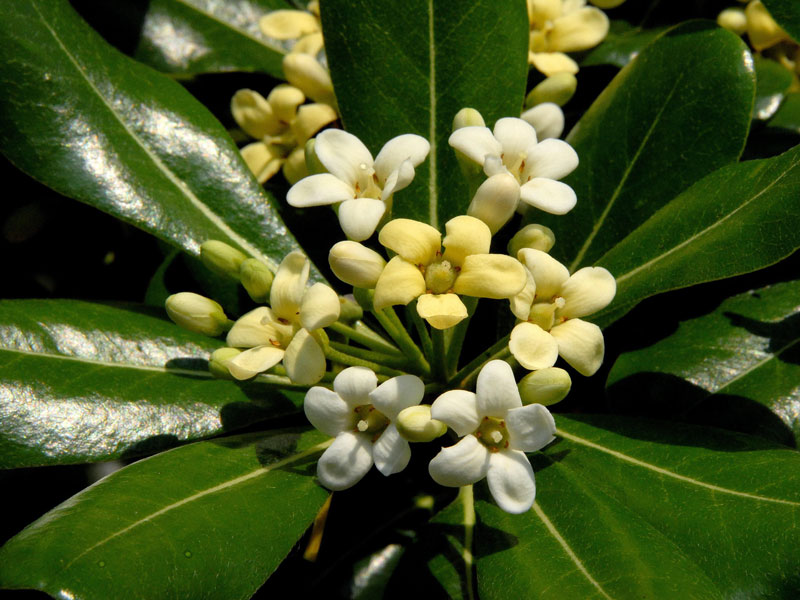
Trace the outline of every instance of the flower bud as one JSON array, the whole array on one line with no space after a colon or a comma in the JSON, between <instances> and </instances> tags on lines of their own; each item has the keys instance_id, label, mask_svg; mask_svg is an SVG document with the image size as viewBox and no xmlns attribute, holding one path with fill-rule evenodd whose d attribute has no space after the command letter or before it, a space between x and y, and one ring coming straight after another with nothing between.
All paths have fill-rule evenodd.
<instances>
[{"instance_id":1,"label":"flower bud","mask_svg":"<svg viewBox=\"0 0 800 600\"><path fill-rule=\"evenodd\" d=\"M401 436L408 441L413 442L426 442L434 440L444 434L448 427L442 422L431 418L431 409L430 405L415 405L404 409L399 413L395 423L396 428Z\"/></svg>"},{"instance_id":2,"label":"flower bud","mask_svg":"<svg viewBox=\"0 0 800 600\"><path fill-rule=\"evenodd\" d=\"M315 139L313 138L306 141L304 151L306 168L309 175L318 174L327 172L327 170L321 162L315 152Z\"/></svg>"},{"instance_id":3,"label":"flower bud","mask_svg":"<svg viewBox=\"0 0 800 600\"><path fill-rule=\"evenodd\" d=\"M538 105L522 113L520 118L534 127L539 141L551 138L559 138L564 130L565 121L564 114L560 107L556 104L551 102L547 102Z\"/></svg>"},{"instance_id":4,"label":"flower bud","mask_svg":"<svg viewBox=\"0 0 800 600\"><path fill-rule=\"evenodd\" d=\"M466 107L458 111L454 118L452 127L453 131L468 126L477 126L484 127L485 123L483 118L479 111L475 109Z\"/></svg>"},{"instance_id":5,"label":"flower bud","mask_svg":"<svg viewBox=\"0 0 800 600\"><path fill-rule=\"evenodd\" d=\"M238 281L240 266L247 258L245 254L229 245L223 242L215 240L208 240L201 245L200 250L200 258L205 267L217 274L226 276Z\"/></svg>"},{"instance_id":6,"label":"flower bud","mask_svg":"<svg viewBox=\"0 0 800 600\"><path fill-rule=\"evenodd\" d=\"M212 336L217 336L229 329L232 324L228 319L220 305L216 302L203 296L189 292L182 292L168 297L165 303L165 307L168 315L172 321L187 330Z\"/></svg>"},{"instance_id":7,"label":"flower bud","mask_svg":"<svg viewBox=\"0 0 800 600\"><path fill-rule=\"evenodd\" d=\"M267 301L274 276L267 266L267 265L258 260L253 258L249 258L242 262L240 267L239 274L241 283L253 301L260 303Z\"/></svg>"},{"instance_id":8,"label":"flower bud","mask_svg":"<svg viewBox=\"0 0 800 600\"><path fill-rule=\"evenodd\" d=\"M363 309L355 300L352 294L344 296L340 296L339 300L341 304L339 320L348 323L359 320L363 318Z\"/></svg>"},{"instance_id":9,"label":"flower bud","mask_svg":"<svg viewBox=\"0 0 800 600\"><path fill-rule=\"evenodd\" d=\"M556 367L548 367L530 373L521 379L518 385L523 405L536 403L548 406L559 402L567 396L571 387L571 379L567 371Z\"/></svg>"},{"instance_id":10,"label":"flower bud","mask_svg":"<svg viewBox=\"0 0 800 600\"><path fill-rule=\"evenodd\" d=\"M332 247L329 253L329 264L335 275L341 280L357 288L374 288L386 264L385 260L376 252L357 242L348 240L339 242Z\"/></svg>"},{"instance_id":11,"label":"flower bud","mask_svg":"<svg viewBox=\"0 0 800 600\"><path fill-rule=\"evenodd\" d=\"M749 2L745 9L748 36L751 44L757 51L761 51L789 38L785 32L774 20L766 8L760 0L754 0Z\"/></svg>"},{"instance_id":12,"label":"flower bud","mask_svg":"<svg viewBox=\"0 0 800 600\"><path fill-rule=\"evenodd\" d=\"M222 347L214 351L209 358L209 370L214 377L221 379L236 379L231 375L227 366L227 362L242 352L241 350L229 347Z\"/></svg>"},{"instance_id":13,"label":"flower bud","mask_svg":"<svg viewBox=\"0 0 800 600\"><path fill-rule=\"evenodd\" d=\"M741 35L745 33L747 29L747 18L743 9L736 8L729 8L720 12L717 18L718 25L739 35Z\"/></svg>"},{"instance_id":14,"label":"flower bud","mask_svg":"<svg viewBox=\"0 0 800 600\"><path fill-rule=\"evenodd\" d=\"M621 5L626 1L624 0L590 0L591 4L599 8L604 9L611 9Z\"/></svg>"},{"instance_id":15,"label":"flower bud","mask_svg":"<svg viewBox=\"0 0 800 600\"><path fill-rule=\"evenodd\" d=\"M553 231L549 228L545 226L537 224L529 224L515 234L510 241L508 245L508 251L509 255L516 258L521 249L528 248L548 252L553 246L555 242L555 237Z\"/></svg>"},{"instance_id":16,"label":"flower bud","mask_svg":"<svg viewBox=\"0 0 800 600\"><path fill-rule=\"evenodd\" d=\"M529 108L547 102L551 102L561 106L565 104L571 99L575 92L577 87L577 79L572 73L566 72L559 72L548 77L534 87L527 95L525 101L525 106Z\"/></svg>"},{"instance_id":17,"label":"flower bud","mask_svg":"<svg viewBox=\"0 0 800 600\"><path fill-rule=\"evenodd\" d=\"M335 108L336 104L331 78L327 70L314 58L306 54L290 53L285 56L282 62L284 73L288 82L303 91L305 95L315 101L327 104Z\"/></svg>"},{"instance_id":18,"label":"flower bud","mask_svg":"<svg viewBox=\"0 0 800 600\"><path fill-rule=\"evenodd\" d=\"M506 172L491 176L479 186L467 210L468 215L479 219L487 225L493 235L509 221L514 214L519 201L519 184L512 174Z\"/></svg>"},{"instance_id":19,"label":"flower bud","mask_svg":"<svg viewBox=\"0 0 800 600\"><path fill-rule=\"evenodd\" d=\"M242 89L235 93L231 101L231 112L237 124L251 137L258 139L273 133L277 124L272 108L267 100L260 93L247 89Z\"/></svg>"}]
</instances>

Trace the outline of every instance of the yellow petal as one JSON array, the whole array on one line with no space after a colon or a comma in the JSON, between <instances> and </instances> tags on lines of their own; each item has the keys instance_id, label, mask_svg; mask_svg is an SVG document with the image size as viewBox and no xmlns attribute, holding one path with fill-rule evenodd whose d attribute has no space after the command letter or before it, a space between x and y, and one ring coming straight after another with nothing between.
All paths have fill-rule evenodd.
<instances>
[{"instance_id":1,"label":"yellow petal","mask_svg":"<svg viewBox=\"0 0 800 600\"><path fill-rule=\"evenodd\" d=\"M254 138L259 139L267 135L276 135L282 127L271 106L267 100L257 92L247 89L241 89L236 92L231 101L231 112L238 126L242 128L247 134Z\"/></svg>"},{"instance_id":2,"label":"yellow petal","mask_svg":"<svg viewBox=\"0 0 800 600\"><path fill-rule=\"evenodd\" d=\"M334 290L325 284L318 282L311 286L304 295L300 309L300 322L303 327L310 330L327 327L336 321L339 317L341 305L338 296Z\"/></svg>"},{"instance_id":3,"label":"yellow petal","mask_svg":"<svg viewBox=\"0 0 800 600\"><path fill-rule=\"evenodd\" d=\"M293 251L286 256L281 263L275 275L270 293L270 305L276 317L291 322L297 322L300 308L309 274L310 268L310 261L301 251Z\"/></svg>"},{"instance_id":4,"label":"yellow petal","mask_svg":"<svg viewBox=\"0 0 800 600\"><path fill-rule=\"evenodd\" d=\"M329 72L313 57L305 54L291 53L283 58L282 65L287 81L304 92L310 99L336 107L336 102Z\"/></svg>"},{"instance_id":5,"label":"yellow petal","mask_svg":"<svg viewBox=\"0 0 800 600\"><path fill-rule=\"evenodd\" d=\"M292 48L291 52L306 54L315 57L322 49L324 45L323 34L318 32L303 36Z\"/></svg>"},{"instance_id":6,"label":"yellow petal","mask_svg":"<svg viewBox=\"0 0 800 600\"><path fill-rule=\"evenodd\" d=\"M302 91L293 86L283 84L275 87L268 96L267 99L277 119L287 124L291 122L295 117L299 106L305 102L305 96Z\"/></svg>"},{"instance_id":7,"label":"yellow petal","mask_svg":"<svg viewBox=\"0 0 800 600\"><path fill-rule=\"evenodd\" d=\"M441 235L438 230L427 224L418 221L407 219L393 219L382 228L379 234L379 242L385 247L393 251L413 265L427 265L434 259L441 246Z\"/></svg>"},{"instance_id":8,"label":"yellow petal","mask_svg":"<svg viewBox=\"0 0 800 600\"><path fill-rule=\"evenodd\" d=\"M579 69L577 63L565 54L558 52L537 52L529 54L529 62L538 70L548 77L563 72L571 73L573 75L577 73Z\"/></svg>"},{"instance_id":9,"label":"yellow petal","mask_svg":"<svg viewBox=\"0 0 800 600\"><path fill-rule=\"evenodd\" d=\"M560 293L562 285L569 279L569 270L558 261L542 251L529 248L524 248L518 251L518 258L532 274L536 283L537 293L537 298L541 300L548 300Z\"/></svg>"},{"instance_id":10,"label":"yellow petal","mask_svg":"<svg viewBox=\"0 0 800 600\"><path fill-rule=\"evenodd\" d=\"M264 34L275 39L284 40L299 38L305 35L320 31L319 23L316 17L312 14L304 11L296 10L277 10L264 15L259 21L259 27Z\"/></svg>"},{"instance_id":11,"label":"yellow petal","mask_svg":"<svg viewBox=\"0 0 800 600\"><path fill-rule=\"evenodd\" d=\"M461 215L449 220L445 225L446 235L442 243L445 249L443 259L449 261L452 265L460 267L463 263L466 256L474 254L485 254L489 252L491 243L491 231L487 225L479 219L468 215Z\"/></svg>"},{"instance_id":12,"label":"yellow petal","mask_svg":"<svg viewBox=\"0 0 800 600\"><path fill-rule=\"evenodd\" d=\"M468 313L466 307L456 294L424 294L419 297L417 305L417 313L423 318L433 327L437 329L446 329L455 325L467 317Z\"/></svg>"},{"instance_id":13,"label":"yellow petal","mask_svg":"<svg viewBox=\"0 0 800 600\"><path fill-rule=\"evenodd\" d=\"M306 165L304 147L298 147L293 150L285 160L282 170L285 178L292 185L309 175Z\"/></svg>"},{"instance_id":14,"label":"yellow petal","mask_svg":"<svg viewBox=\"0 0 800 600\"><path fill-rule=\"evenodd\" d=\"M375 293L373 303L375 309L379 310L388 306L400 304L405 305L425 292L425 281L423 275L416 266L408 262L398 255L389 261L379 277L375 287Z\"/></svg>"},{"instance_id":15,"label":"yellow petal","mask_svg":"<svg viewBox=\"0 0 800 600\"><path fill-rule=\"evenodd\" d=\"M552 21L558 18L561 14L561 0L528 0L528 11L530 23L537 28L541 28L546 21Z\"/></svg>"},{"instance_id":16,"label":"yellow petal","mask_svg":"<svg viewBox=\"0 0 800 600\"><path fill-rule=\"evenodd\" d=\"M453 288L456 293L466 295L486 298L501 299L510 298L522 291L526 284L527 278L523 265L518 261L508 256L496 254L477 254L466 257Z\"/></svg>"},{"instance_id":17,"label":"yellow petal","mask_svg":"<svg viewBox=\"0 0 800 600\"><path fill-rule=\"evenodd\" d=\"M278 172L285 160L279 156L274 155L267 144L260 142L255 142L245 146L240 150L242 157L250 170L260 183L265 182Z\"/></svg>"},{"instance_id":18,"label":"yellow petal","mask_svg":"<svg viewBox=\"0 0 800 600\"><path fill-rule=\"evenodd\" d=\"M312 335L306 329L300 329L287 348L283 360L283 364L290 379L295 383L303 385L311 385L319 381L325 373L325 356L323 351Z\"/></svg>"},{"instance_id":19,"label":"yellow petal","mask_svg":"<svg viewBox=\"0 0 800 600\"><path fill-rule=\"evenodd\" d=\"M258 347L242 352L227 362L225 365L232 376L239 380L249 379L261 372L265 371L278 363L284 356L284 350L269 345Z\"/></svg>"},{"instance_id":20,"label":"yellow petal","mask_svg":"<svg viewBox=\"0 0 800 600\"><path fill-rule=\"evenodd\" d=\"M752 45L755 49L759 51L774 45L784 40L789 39L787 35L774 20L760 0L754 0L747 5L745 9L745 13L747 20L747 29L749 38Z\"/></svg>"},{"instance_id":21,"label":"yellow petal","mask_svg":"<svg viewBox=\"0 0 800 600\"><path fill-rule=\"evenodd\" d=\"M564 16L556 20L549 37L549 49L553 51L568 52L574 52L588 49L600 43L607 35L609 28L609 20L603 11L593 7L585 7Z\"/></svg>"},{"instance_id":22,"label":"yellow petal","mask_svg":"<svg viewBox=\"0 0 800 600\"><path fill-rule=\"evenodd\" d=\"M614 298L616 291L616 281L609 271L602 267L585 267L573 274L562 286L560 294L565 299L565 305L559 315L568 318L580 317L592 314L606 307Z\"/></svg>"},{"instance_id":23,"label":"yellow petal","mask_svg":"<svg viewBox=\"0 0 800 600\"><path fill-rule=\"evenodd\" d=\"M584 376L591 376L598 370L602 363L604 355L604 340L602 332L597 325L578 319L571 319L552 328L550 333L557 342L558 346L558 353L574 368Z\"/></svg>"},{"instance_id":24,"label":"yellow petal","mask_svg":"<svg viewBox=\"0 0 800 600\"><path fill-rule=\"evenodd\" d=\"M297 145L304 145L306 141L324 127L337 119L338 115L335 110L326 104L316 103L302 106L298 109L296 119L292 122L291 127L297 141Z\"/></svg>"},{"instance_id":25,"label":"yellow petal","mask_svg":"<svg viewBox=\"0 0 800 600\"><path fill-rule=\"evenodd\" d=\"M525 368L531 370L541 369L553 366L558 357L558 344L553 336L543 330L537 325L525 322L515 326L511 333L509 344L509 349L516 360Z\"/></svg>"}]
</instances>

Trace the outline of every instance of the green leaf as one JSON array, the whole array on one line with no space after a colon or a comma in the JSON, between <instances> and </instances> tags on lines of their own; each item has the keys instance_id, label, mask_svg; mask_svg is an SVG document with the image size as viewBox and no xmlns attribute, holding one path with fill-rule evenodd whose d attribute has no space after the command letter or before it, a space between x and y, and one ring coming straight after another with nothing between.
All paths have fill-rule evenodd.
<instances>
[{"instance_id":1,"label":"green leaf","mask_svg":"<svg viewBox=\"0 0 800 600\"><path fill-rule=\"evenodd\" d=\"M777 284L729 298L711 313L682 323L673 334L648 347L622 354L613 366L608 379L610 401L615 408L638 413L698 422L763 436L796 447L800 438L800 402L797 397L797 383L800 379L800 280Z\"/></svg>"},{"instance_id":2,"label":"green leaf","mask_svg":"<svg viewBox=\"0 0 800 600\"><path fill-rule=\"evenodd\" d=\"M277 215L275 201L267 196L249 172L238 151L219 122L180 85L114 50L80 19L65 0L0 3L0 43L14 59L1 62L0 77L5 92L0 100L0 148L16 166L60 193L81 200L137 226L195 255L201 243L208 239L221 239L264 261L276 269L281 257L298 246Z\"/></svg>"},{"instance_id":3,"label":"green leaf","mask_svg":"<svg viewBox=\"0 0 800 600\"><path fill-rule=\"evenodd\" d=\"M574 270L581 266L591 264L661 207L694 182L716 169L737 159L743 149L749 126L755 86L751 55L738 37L705 21L692 21L672 29L659 38L619 73L584 115L567 138L579 155L580 165L565 181L576 191L578 202L577 207L565 216L554 216L531 210L529 218L547 225L557 234L553 254Z\"/></svg>"},{"instance_id":4,"label":"green leaf","mask_svg":"<svg viewBox=\"0 0 800 600\"><path fill-rule=\"evenodd\" d=\"M272 39L261 32L258 25L259 18L273 10L295 8L284 0L240 0L234 3L222 3L211 0L150 0L142 25L140 42L134 54L135 58L163 72L185 75L203 73L233 71L264 71L283 80L281 62L289 46L288 41Z\"/></svg>"},{"instance_id":5,"label":"green leaf","mask_svg":"<svg viewBox=\"0 0 800 600\"><path fill-rule=\"evenodd\" d=\"M764 4L774 19L796 42L800 43L800 5L794 0L763 0Z\"/></svg>"},{"instance_id":6,"label":"green leaf","mask_svg":"<svg viewBox=\"0 0 800 600\"><path fill-rule=\"evenodd\" d=\"M606 325L624 314L644 298L662 292L753 271L767 266L787 256L800 246L800 208L797 202L797 190L800 185L800 145L777 157L744 162L726 166L698 182L655 214L598 261L616 277L618 287L615 301L592 321Z\"/></svg>"},{"instance_id":7,"label":"green leaf","mask_svg":"<svg viewBox=\"0 0 800 600\"><path fill-rule=\"evenodd\" d=\"M185 331L163 318L163 310L140 307L116 307L69 300L8 300L0 302L0 380L4 381L0 397L0 464L3 468L100 461L149 453L187 441L214 435L264 419L296 411L301 399L263 383L238 384L212 378L207 369L207 356L223 342Z\"/></svg>"},{"instance_id":8,"label":"green leaf","mask_svg":"<svg viewBox=\"0 0 800 600\"><path fill-rule=\"evenodd\" d=\"M248 599L276 568L306 529L328 494L314 483L315 458L329 442L321 442L322 434L281 431L192 444L138 462L115 473L58 506L9 541L0 551L0 587L15 589L39 589L55 597L92 600L148 598Z\"/></svg>"},{"instance_id":9,"label":"green leaf","mask_svg":"<svg viewBox=\"0 0 800 600\"><path fill-rule=\"evenodd\" d=\"M757 82L756 96L753 117L760 120L769 120L780 107L786 93L793 81L792 73L776 61L764 58L760 56L755 56L754 60Z\"/></svg>"},{"instance_id":10,"label":"green leaf","mask_svg":"<svg viewBox=\"0 0 800 600\"><path fill-rule=\"evenodd\" d=\"M431 521L429 537L426 541L429 553L427 567L448 597L453 599L474 598L474 581L475 577L474 556L476 551L474 535L476 519L473 490L473 486L465 486L459 490L458 497L437 514Z\"/></svg>"},{"instance_id":11,"label":"green leaf","mask_svg":"<svg viewBox=\"0 0 800 600\"><path fill-rule=\"evenodd\" d=\"M790 131L796 134L800 134L800 91L787 94L782 104L774 116L768 123L768 128Z\"/></svg>"},{"instance_id":12,"label":"green leaf","mask_svg":"<svg viewBox=\"0 0 800 600\"><path fill-rule=\"evenodd\" d=\"M478 0L468 3L415 0L399 3L392 0L326 0L322 5L322 18L331 73L344 125L348 131L356 135L376 154L387 140L400 134L415 133L431 141L431 152L427 161L418 168L413 184L394 197L394 216L412 218L440 227L453 216L465 213L471 198L453 150L448 144L453 117L463 106L478 109L490 126L501 116L519 116L524 97L527 74L528 23L524 3Z\"/></svg>"},{"instance_id":13,"label":"green leaf","mask_svg":"<svg viewBox=\"0 0 800 600\"><path fill-rule=\"evenodd\" d=\"M608 34L601 44L589 51L581 61L581 66L605 65L609 64L622 68L635 58L640 52L667 29L663 27L649 28L635 27L623 20L611 20Z\"/></svg>"},{"instance_id":14,"label":"green leaf","mask_svg":"<svg viewBox=\"0 0 800 600\"><path fill-rule=\"evenodd\" d=\"M576 599L595 598L731 598L735 597L790 598L800 593L800 532L794 525L800 512L800 453L753 438L710 428L673 425L639 419L557 415L560 441L534 459L537 481L537 503L526 515L507 515L485 502L475 502L480 522L476 531L479 591L482 598L524 597Z\"/></svg>"}]
</instances>

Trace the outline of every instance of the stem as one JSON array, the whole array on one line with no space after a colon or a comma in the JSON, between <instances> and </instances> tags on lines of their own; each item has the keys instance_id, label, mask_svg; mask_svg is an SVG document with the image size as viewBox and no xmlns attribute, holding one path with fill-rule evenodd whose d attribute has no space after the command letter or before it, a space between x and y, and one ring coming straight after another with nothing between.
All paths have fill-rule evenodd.
<instances>
[{"instance_id":1,"label":"stem","mask_svg":"<svg viewBox=\"0 0 800 600\"><path fill-rule=\"evenodd\" d=\"M390 355L386 354L378 353L373 350L358 348L330 340L329 345L333 349L358 358L379 363L389 367L401 369L405 367L408 362L405 356L397 354Z\"/></svg>"},{"instance_id":2,"label":"stem","mask_svg":"<svg viewBox=\"0 0 800 600\"><path fill-rule=\"evenodd\" d=\"M407 332L404 325L391 307L378 310L373 309L373 313L381 325L397 344L408 358L413 369L427 375L430 374L430 365L423 355L422 352Z\"/></svg>"},{"instance_id":3,"label":"stem","mask_svg":"<svg viewBox=\"0 0 800 600\"><path fill-rule=\"evenodd\" d=\"M460 322L453 328L449 342L445 365L447 377L451 377L457 369L461 351L468 327L472 317L474 315L478 302L478 298L470 297L466 297L462 299L468 311L468 317Z\"/></svg>"},{"instance_id":4,"label":"stem","mask_svg":"<svg viewBox=\"0 0 800 600\"><path fill-rule=\"evenodd\" d=\"M416 300L413 306L408 307L406 314L414 324L415 327L422 346L422 349L427 359L431 362L433 355L433 347L429 333L424 320L419 315L416 309Z\"/></svg>"},{"instance_id":5,"label":"stem","mask_svg":"<svg viewBox=\"0 0 800 600\"><path fill-rule=\"evenodd\" d=\"M502 359L509 355L510 351L508 345L510 333L499 340L492 346L467 364L449 380L448 385L451 389L464 389L470 386L486 362L495 359Z\"/></svg>"},{"instance_id":6,"label":"stem","mask_svg":"<svg viewBox=\"0 0 800 600\"><path fill-rule=\"evenodd\" d=\"M325 356L332 361L351 366L360 366L368 368L377 373L392 376L396 376L405 374L404 372L393 369L383 365L338 351L331 347L325 351Z\"/></svg>"},{"instance_id":7,"label":"stem","mask_svg":"<svg viewBox=\"0 0 800 600\"><path fill-rule=\"evenodd\" d=\"M388 354L402 354L399 349L373 331L365 324L361 321L356 321L356 327L351 327L338 321L327 327L356 342L374 350Z\"/></svg>"},{"instance_id":8,"label":"stem","mask_svg":"<svg viewBox=\"0 0 800 600\"><path fill-rule=\"evenodd\" d=\"M433 352L431 360L434 378L440 381L447 381L446 367L447 347L445 336L445 330L432 328L431 334L433 345Z\"/></svg>"},{"instance_id":9,"label":"stem","mask_svg":"<svg viewBox=\"0 0 800 600\"><path fill-rule=\"evenodd\" d=\"M461 487L459 494L463 507L464 543L462 553L462 558L464 562L467 598L471 600L475 598L475 594L473 580L473 533L476 520L475 515L473 489L472 485Z\"/></svg>"},{"instance_id":10,"label":"stem","mask_svg":"<svg viewBox=\"0 0 800 600\"><path fill-rule=\"evenodd\" d=\"M261 384L271 385L285 389L307 390L310 386L295 383L287 376L276 374L258 374L252 381Z\"/></svg>"}]
</instances>

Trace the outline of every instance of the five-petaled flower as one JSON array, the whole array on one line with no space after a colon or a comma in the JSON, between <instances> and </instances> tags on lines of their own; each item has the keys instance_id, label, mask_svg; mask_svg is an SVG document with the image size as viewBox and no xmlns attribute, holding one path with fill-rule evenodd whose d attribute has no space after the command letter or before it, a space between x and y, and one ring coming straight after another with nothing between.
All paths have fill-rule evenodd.
<instances>
[{"instance_id":1,"label":"five-petaled flower","mask_svg":"<svg viewBox=\"0 0 800 600\"><path fill-rule=\"evenodd\" d=\"M495 360L486 364L478 375L475 393L462 390L452 390L444 393L435 400L431 409L432 417L450 426L462 439L453 446L442 449L429 465L430 476L440 485L455 487L470 485L486 477L492 495L500 508L510 513L523 513L532 506L535 496L535 481L533 471L525 452L538 451L554 440L555 422L548 409L538 403L523 406L511 367L505 361Z\"/></svg>"},{"instance_id":2,"label":"five-petaled flower","mask_svg":"<svg viewBox=\"0 0 800 600\"><path fill-rule=\"evenodd\" d=\"M415 375L404 375L392 378L378 386L375 373L364 367L349 367L340 372L333 381L333 391L316 385L307 392L304 403L305 414L314 427L336 439L318 460L317 475L322 485L332 490L343 490L356 484L369 470L373 464L386 476L402 471L408 464L411 453L408 441L401 436L395 424L399 413L404 409L419 404L424 394L424 383Z\"/></svg>"}]
</instances>

